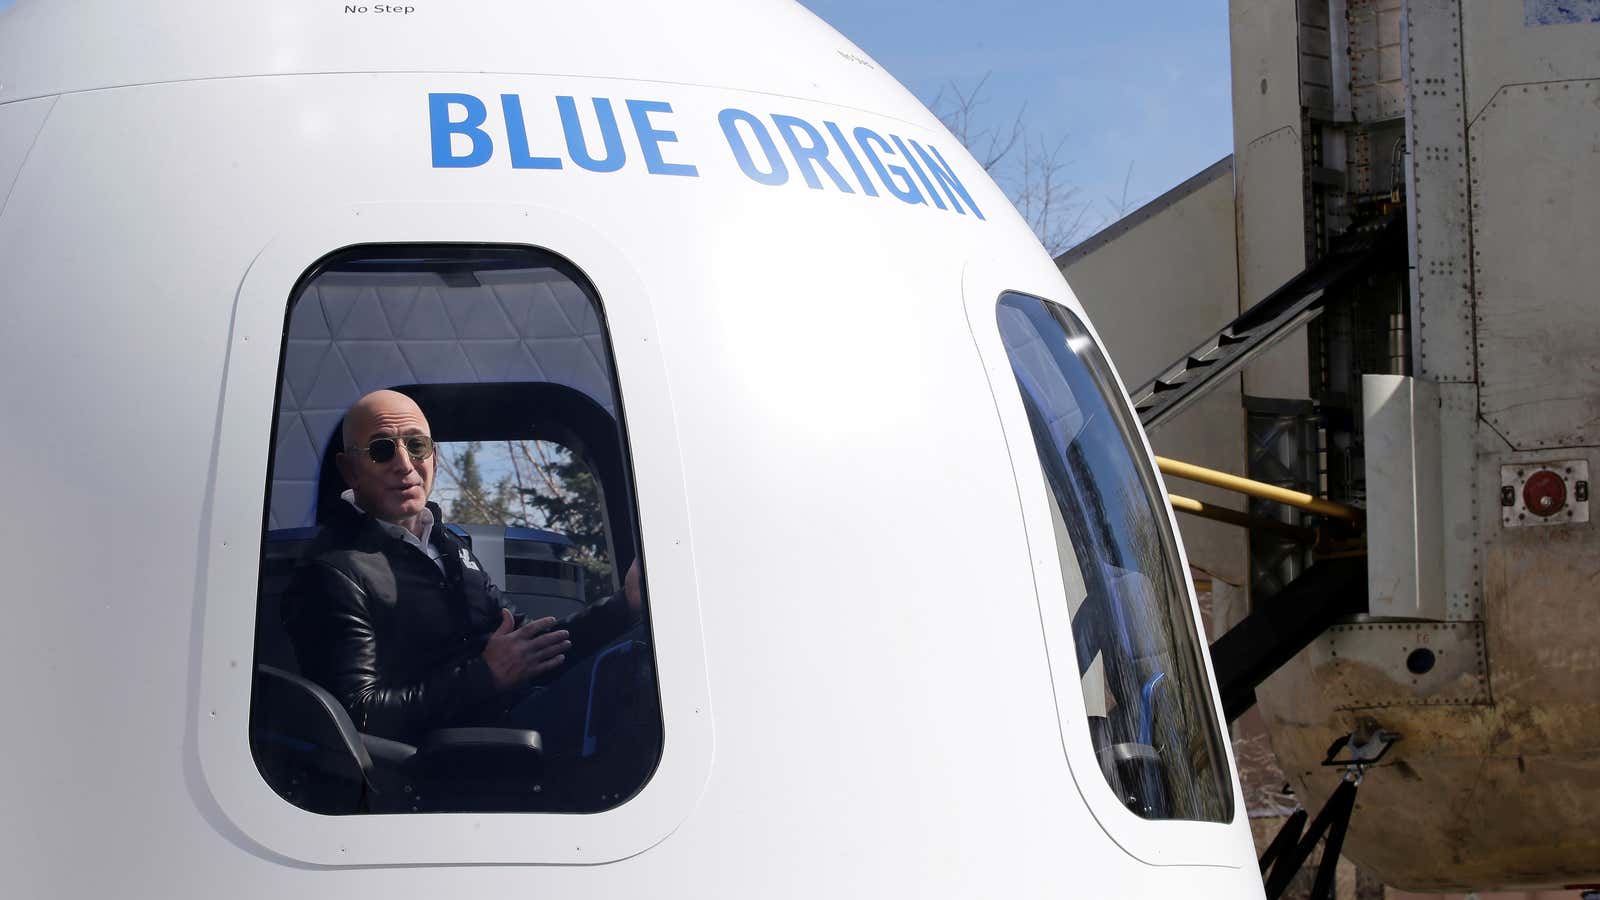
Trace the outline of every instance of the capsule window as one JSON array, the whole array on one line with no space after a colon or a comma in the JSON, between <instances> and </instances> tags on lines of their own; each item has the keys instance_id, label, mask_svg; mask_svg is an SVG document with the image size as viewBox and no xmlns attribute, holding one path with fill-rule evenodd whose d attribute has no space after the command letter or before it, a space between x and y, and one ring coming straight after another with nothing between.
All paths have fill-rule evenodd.
<instances>
[{"instance_id":1,"label":"capsule window","mask_svg":"<svg viewBox=\"0 0 1600 900\"><path fill-rule=\"evenodd\" d=\"M659 761L663 732L626 430L602 308L593 287L573 265L550 253L522 247L381 245L350 248L323 259L298 281L285 324L262 544L249 741L259 771L275 792L298 807L325 814L474 811L586 813L613 808L638 792Z\"/></svg>"},{"instance_id":2,"label":"capsule window","mask_svg":"<svg viewBox=\"0 0 1600 900\"><path fill-rule=\"evenodd\" d=\"M1100 770L1120 802L1142 818L1227 822L1232 819L1232 797L1225 755L1202 660L1200 642L1156 480L1144 463L1135 425L1106 362L1086 328L1070 310L1029 296L1007 293L997 302L998 327L1026 412L1045 481L1091 739Z\"/></svg>"}]
</instances>

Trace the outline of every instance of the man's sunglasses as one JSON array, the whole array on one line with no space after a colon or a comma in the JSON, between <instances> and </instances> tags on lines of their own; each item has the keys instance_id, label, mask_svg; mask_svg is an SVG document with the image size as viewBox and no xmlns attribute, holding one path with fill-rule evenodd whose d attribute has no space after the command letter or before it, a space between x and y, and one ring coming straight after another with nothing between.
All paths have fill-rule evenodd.
<instances>
[{"instance_id":1,"label":"man's sunglasses","mask_svg":"<svg viewBox=\"0 0 1600 900\"><path fill-rule=\"evenodd\" d=\"M397 438L379 438L372 441L364 448L358 447L348 448L347 452L364 452L373 462L381 464L389 462L394 459L399 446L403 443L406 452L411 459L418 462L428 459L433 455L435 447L432 438L427 435L409 435Z\"/></svg>"}]
</instances>

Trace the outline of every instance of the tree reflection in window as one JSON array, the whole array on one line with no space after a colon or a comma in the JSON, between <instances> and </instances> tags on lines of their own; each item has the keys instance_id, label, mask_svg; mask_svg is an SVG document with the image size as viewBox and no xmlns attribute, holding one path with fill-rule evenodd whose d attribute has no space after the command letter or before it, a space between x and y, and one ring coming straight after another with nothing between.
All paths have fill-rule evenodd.
<instances>
[{"instance_id":1,"label":"tree reflection in window","mask_svg":"<svg viewBox=\"0 0 1600 900\"><path fill-rule=\"evenodd\" d=\"M613 554L608 544L603 492L592 468L572 450L556 442L539 440L441 442L435 494L448 522L464 525L481 524L540 529L555 532L569 539L573 545L564 558L586 569L585 599L592 603L618 589Z\"/></svg>"},{"instance_id":2,"label":"tree reflection in window","mask_svg":"<svg viewBox=\"0 0 1600 900\"><path fill-rule=\"evenodd\" d=\"M1023 295L1006 293L998 302L997 323L1016 379L1046 483L1091 739L1102 772L1120 801L1143 818L1227 821L1232 818L1232 791L1202 657L1203 652L1171 536L1165 528L1166 510L1126 401L1086 328L1068 309Z\"/></svg>"}]
</instances>

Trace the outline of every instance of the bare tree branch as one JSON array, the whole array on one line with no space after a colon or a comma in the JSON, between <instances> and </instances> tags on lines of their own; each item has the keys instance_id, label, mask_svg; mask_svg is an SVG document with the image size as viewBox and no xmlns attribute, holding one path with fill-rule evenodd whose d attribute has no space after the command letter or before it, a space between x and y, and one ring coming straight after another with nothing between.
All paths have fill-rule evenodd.
<instances>
[{"instance_id":1,"label":"bare tree branch","mask_svg":"<svg viewBox=\"0 0 1600 900\"><path fill-rule=\"evenodd\" d=\"M954 81L950 82L938 92L928 106L953 134L978 160L985 171L991 171L1005 160L1026 137L1025 106L1019 110L1009 129L1004 131L980 127L981 119L978 109L987 102L985 91L990 74L986 73L970 90L964 90Z\"/></svg>"},{"instance_id":2,"label":"bare tree branch","mask_svg":"<svg viewBox=\"0 0 1600 900\"><path fill-rule=\"evenodd\" d=\"M1058 255L1084 237L1091 224L1091 203L1079 198L1079 190L1065 177L1070 162L1065 156L1065 138L1051 146L1029 134L1026 103L1020 108L1006 129L987 128L981 109L987 101L986 89L991 75L987 73L967 90L954 81L948 83L927 103L929 108L1007 193L1015 207L1051 255Z\"/></svg>"},{"instance_id":3,"label":"bare tree branch","mask_svg":"<svg viewBox=\"0 0 1600 900\"><path fill-rule=\"evenodd\" d=\"M1128 198L1128 190L1135 161L1130 161L1123 184L1120 200L1114 201L1107 197L1106 201L1112 212L1111 220L1114 221L1125 217L1130 210L1130 204Z\"/></svg>"},{"instance_id":4,"label":"bare tree branch","mask_svg":"<svg viewBox=\"0 0 1600 900\"><path fill-rule=\"evenodd\" d=\"M439 453L435 455L439 468L451 479L457 490L457 499L465 499L470 506L480 514L488 519L494 518L496 514L489 506L479 490L475 490L466 485L456 471L452 462L446 454Z\"/></svg>"},{"instance_id":5,"label":"bare tree branch","mask_svg":"<svg viewBox=\"0 0 1600 900\"><path fill-rule=\"evenodd\" d=\"M550 463L538 441L521 441L519 444L525 459L541 477L550 496L560 496L561 490L549 471ZM538 450L539 459L535 461L532 450Z\"/></svg>"},{"instance_id":6,"label":"bare tree branch","mask_svg":"<svg viewBox=\"0 0 1600 900\"><path fill-rule=\"evenodd\" d=\"M1014 189L1018 209L1052 257L1058 255L1083 237L1090 205L1079 199L1079 189L1070 183L1065 174L1071 162L1065 158L1066 140L1062 139L1052 146L1040 139L1026 144L1020 165L1021 179Z\"/></svg>"},{"instance_id":7,"label":"bare tree branch","mask_svg":"<svg viewBox=\"0 0 1600 900\"><path fill-rule=\"evenodd\" d=\"M523 523L529 522L526 497L520 466L518 462L513 441L508 440L506 443L508 456L511 462L515 478L516 495L520 505Z\"/></svg>"}]
</instances>

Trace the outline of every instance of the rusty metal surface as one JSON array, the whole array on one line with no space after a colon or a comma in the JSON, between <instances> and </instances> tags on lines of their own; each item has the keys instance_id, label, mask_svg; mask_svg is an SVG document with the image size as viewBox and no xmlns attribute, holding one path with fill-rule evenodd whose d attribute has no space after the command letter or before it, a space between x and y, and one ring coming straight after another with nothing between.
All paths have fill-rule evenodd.
<instances>
[{"instance_id":1,"label":"rusty metal surface","mask_svg":"<svg viewBox=\"0 0 1600 900\"><path fill-rule=\"evenodd\" d=\"M1398 706L1476 704L1490 703L1482 622L1375 622L1334 627L1309 649L1315 678L1323 687L1324 695L1336 710L1357 710ZM1411 672L1406 663L1415 652L1431 653L1432 666L1425 672Z\"/></svg>"},{"instance_id":2,"label":"rusty metal surface","mask_svg":"<svg viewBox=\"0 0 1600 900\"><path fill-rule=\"evenodd\" d=\"M1600 881L1600 831L1595 828L1600 790L1600 531L1595 522L1563 528L1505 529L1493 521L1476 536L1479 551L1471 574L1482 583L1482 615L1477 621L1359 623L1397 628L1340 627L1258 688L1259 705L1277 758L1302 803L1315 806L1330 794L1339 774L1318 764L1330 741L1367 718L1405 736L1383 763L1370 772L1360 794L1344 853L1395 887L1421 891L1520 889ZM1474 444L1476 505L1493 510L1498 503L1500 465L1535 462L1541 454L1511 452L1486 428ZM1413 684L1401 657L1424 636L1438 649L1437 681ZM1451 688L1477 684L1461 652L1481 632L1488 698ZM1595 452L1579 450L1562 454L1594 463ZM1351 664L1332 663L1334 649Z\"/></svg>"},{"instance_id":3,"label":"rusty metal surface","mask_svg":"<svg viewBox=\"0 0 1600 900\"><path fill-rule=\"evenodd\" d=\"M1600 778L1600 614L1600 531L1586 525L1556 529L1498 529L1486 536L1483 554L1484 617L1481 623L1366 623L1402 626L1388 629L1341 628L1320 647L1297 658L1257 691L1275 753L1301 801L1311 806L1332 792L1338 772L1318 765L1331 739L1353 729L1364 716L1405 737L1362 786L1345 853L1395 887L1424 891L1508 889L1600 881L1600 831L1594 828ZM1389 660L1424 636L1447 651L1438 658L1441 682L1412 684L1406 668ZM1481 629L1489 702L1450 687L1477 685L1472 666L1447 663ZM1484 493L1498 492L1497 473L1504 454L1484 453L1479 464L1494 474L1480 479ZM1333 663L1332 650L1353 663Z\"/></svg>"},{"instance_id":4,"label":"rusty metal surface","mask_svg":"<svg viewBox=\"0 0 1600 900\"><path fill-rule=\"evenodd\" d=\"M1438 384L1440 497L1436 533L1444 570L1438 601L1424 610L1336 627L1256 691L1274 754L1299 801L1315 809L1331 793L1339 772L1319 765L1330 742L1367 719L1406 736L1363 785L1345 852L1393 886L1421 891L1527 889L1600 880L1600 523L1576 521L1553 528L1504 527L1500 491L1508 485L1522 501L1522 482L1504 483L1501 468L1553 460L1600 461L1599 307L1593 301L1600 265L1592 240L1600 230L1600 46L1594 24L1526 28L1522 4L1497 0L1342 0L1327 19L1303 2L1268 9L1266 0L1232 0L1241 291L1246 301L1271 267L1299 256L1288 219L1319 224L1317 210L1292 192L1288 144L1300 147L1307 179L1325 162L1309 150L1327 135L1293 122L1275 104L1283 54L1294 45L1275 17L1298 8L1303 104L1321 110L1321 47L1344 44L1351 121L1334 116L1348 136L1345 190L1383 195L1402 172L1412 254L1408 326L1411 374ZM1272 806L1272 771L1251 744L1235 748L1258 771L1262 811ZM1405 663L1419 646L1433 653L1433 665L1418 673ZM1245 390L1279 383L1256 375ZM1253 570L1272 559L1257 550Z\"/></svg>"}]
</instances>

